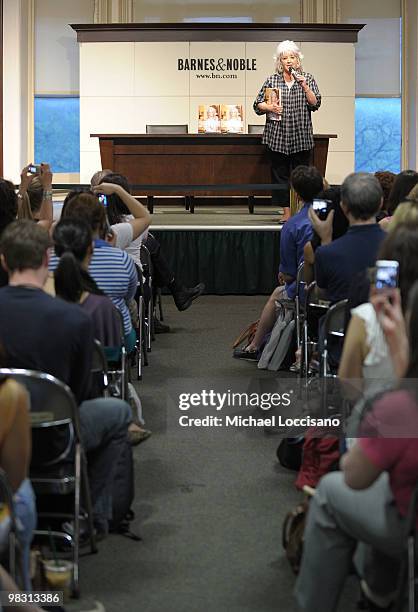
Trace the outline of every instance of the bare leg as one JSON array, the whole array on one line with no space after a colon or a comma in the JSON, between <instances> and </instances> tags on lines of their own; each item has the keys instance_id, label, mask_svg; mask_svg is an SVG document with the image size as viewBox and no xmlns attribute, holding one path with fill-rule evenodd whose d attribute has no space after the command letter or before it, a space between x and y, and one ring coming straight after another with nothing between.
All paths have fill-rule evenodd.
<instances>
[{"instance_id":1,"label":"bare leg","mask_svg":"<svg viewBox=\"0 0 418 612\"><path fill-rule=\"evenodd\" d=\"M254 351L258 350L261 345L263 338L267 334L273 329L277 316L275 301L283 297L284 287L279 285L272 293L264 307L260 319L253 341L248 346L245 350Z\"/></svg>"}]
</instances>

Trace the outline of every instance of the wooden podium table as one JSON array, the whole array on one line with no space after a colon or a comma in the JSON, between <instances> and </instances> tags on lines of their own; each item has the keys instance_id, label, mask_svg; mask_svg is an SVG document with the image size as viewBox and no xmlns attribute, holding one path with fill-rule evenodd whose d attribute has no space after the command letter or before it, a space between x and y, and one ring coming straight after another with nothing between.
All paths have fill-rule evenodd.
<instances>
[{"instance_id":1,"label":"wooden podium table","mask_svg":"<svg viewBox=\"0 0 418 612\"><path fill-rule=\"evenodd\" d=\"M134 190L135 195L147 195L152 209L152 196L170 195L191 196L220 196L245 195L249 196L250 213L254 205L254 195L271 194L267 186L271 183L270 166L267 148L261 144L262 134L93 134L89 136L99 138L102 168L108 168L127 177L130 183L141 187ZM329 139L338 137L334 134L314 135L315 144L312 162L325 177ZM189 198L190 206L193 213L193 200ZM262 184L266 189L256 187Z\"/></svg>"}]
</instances>

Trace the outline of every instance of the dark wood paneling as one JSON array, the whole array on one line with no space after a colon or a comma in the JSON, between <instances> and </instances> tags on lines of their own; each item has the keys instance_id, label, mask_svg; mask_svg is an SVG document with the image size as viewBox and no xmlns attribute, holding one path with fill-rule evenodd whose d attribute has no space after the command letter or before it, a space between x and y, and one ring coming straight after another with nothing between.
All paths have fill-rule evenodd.
<instances>
[{"instance_id":1,"label":"dark wood paneling","mask_svg":"<svg viewBox=\"0 0 418 612\"><path fill-rule=\"evenodd\" d=\"M188 24L180 23L158 24L70 24L77 33L77 42L98 42L155 41L159 42L180 41L230 41L253 42L276 42L289 38L302 42L358 42L358 32L363 28L364 24L235 24L228 23L224 24Z\"/></svg>"},{"instance_id":2,"label":"dark wood paneling","mask_svg":"<svg viewBox=\"0 0 418 612\"><path fill-rule=\"evenodd\" d=\"M234 190L196 190L192 186L205 185L262 185L270 183L270 164L266 147L261 144L261 135L232 135L206 138L198 135L117 135L92 135L99 137L102 167L111 169L126 176L132 184L157 186L146 191L148 195L182 195L187 193L198 195L241 195L254 193L259 196L267 191L238 188ZM315 145L313 162L320 172L325 175L329 138L335 138L335 135L314 135ZM176 185L187 186L167 191L157 187ZM227 141L226 145L222 146L221 141ZM144 194L139 189L138 194Z\"/></svg>"}]
</instances>

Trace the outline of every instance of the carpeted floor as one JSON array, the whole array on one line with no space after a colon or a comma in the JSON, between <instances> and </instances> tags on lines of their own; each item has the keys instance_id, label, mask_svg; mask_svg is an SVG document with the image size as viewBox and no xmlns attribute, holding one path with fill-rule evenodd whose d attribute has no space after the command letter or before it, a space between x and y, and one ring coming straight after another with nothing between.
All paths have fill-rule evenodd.
<instances>
[{"instance_id":1,"label":"carpeted floor","mask_svg":"<svg viewBox=\"0 0 418 612\"><path fill-rule=\"evenodd\" d=\"M244 385L255 375L255 364L231 359L231 343L244 326L258 317L265 297L225 297L205 296L196 301L188 311L178 314L168 296L164 298L165 321L171 325L173 333L157 336L150 355L150 366L145 369L143 381L137 384L143 404L147 427L153 431L153 436L134 450L136 477L135 521L131 527L144 538L139 543L114 534L101 543L98 556L85 556L81 562L82 600L68 609L88 609L87 601L100 600L109 612L140 610L144 612L289 612L295 610L292 594L294 578L281 549L281 526L285 515L301 497L293 487L294 474L278 466L275 454L279 439L260 430L232 429L182 429L176 425L180 411L170 394L191 384L189 379L198 379L197 387L203 382L215 389L225 379ZM352 582L340 608L344 612L355 609ZM271 373L262 372L261 377L272 377Z\"/></svg>"}]
</instances>

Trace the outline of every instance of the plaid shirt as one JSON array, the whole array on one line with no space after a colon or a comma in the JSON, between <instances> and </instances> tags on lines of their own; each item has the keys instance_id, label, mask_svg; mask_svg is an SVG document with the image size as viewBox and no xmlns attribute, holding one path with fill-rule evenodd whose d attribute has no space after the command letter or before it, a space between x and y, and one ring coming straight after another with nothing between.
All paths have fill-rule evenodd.
<instances>
[{"instance_id":1,"label":"plaid shirt","mask_svg":"<svg viewBox=\"0 0 418 612\"><path fill-rule=\"evenodd\" d=\"M267 78L259 92L253 105L254 111L258 116L266 113L258 109L258 104L265 101L265 88L280 88L283 111L281 121L271 121L267 119L262 140L271 150L289 155L300 151L313 149L314 145L311 117L311 111L317 111L321 104L321 95L315 80L310 73L302 73L306 78L306 82L308 86L316 96L317 102L314 106L308 104L305 93L298 83L294 82L291 88L287 86L282 73L276 73Z\"/></svg>"}]
</instances>

